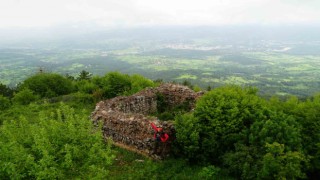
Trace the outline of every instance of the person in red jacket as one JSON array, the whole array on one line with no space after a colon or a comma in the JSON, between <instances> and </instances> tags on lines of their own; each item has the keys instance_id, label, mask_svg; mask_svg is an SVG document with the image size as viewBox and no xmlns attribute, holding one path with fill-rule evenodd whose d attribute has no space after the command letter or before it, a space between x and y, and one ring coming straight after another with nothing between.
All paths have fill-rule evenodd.
<instances>
[{"instance_id":1,"label":"person in red jacket","mask_svg":"<svg viewBox=\"0 0 320 180\"><path fill-rule=\"evenodd\" d=\"M154 135L154 148L152 154L158 154L158 155L160 154L159 150L159 146L161 142L164 143L168 140L169 136L168 134L164 133L162 128L161 127L157 127L154 123L151 123L151 125L155 132Z\"/></svg>"}]
</instances>

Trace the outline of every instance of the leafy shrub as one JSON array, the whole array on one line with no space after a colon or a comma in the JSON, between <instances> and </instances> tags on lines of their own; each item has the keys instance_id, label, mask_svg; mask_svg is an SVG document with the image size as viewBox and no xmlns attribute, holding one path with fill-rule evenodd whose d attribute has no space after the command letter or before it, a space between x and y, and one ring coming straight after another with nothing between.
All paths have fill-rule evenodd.
<instances>
[{"instance_id":1,"label":"leafy shrub","mask_svg":"<svg viewBox=\"0 0 320 180\"><path fill-rule=\"evenodd\" d=\"M201 168L203 169L199 172L198 176L201 178L208 179L216 179L217 177L220 173L221 169L212 165L209 166Z\"/></svg>"},{"instance_id":2,"label":"leafy shrub","mask_svg":"<svg viewBox=\"0 0 320 180\"><path fill-rule=\"evenodd\" d=\"M250 88L243 89L236 86L228 86L215 89L207 93L197 102L194 114L182 116L176 119L177 143L183 150L188 158L203 163L209 163L215 165L226 167L232 175L246 179L254 179L258 178L258 174L268 174L268 176L274 176L280 173L283 178L296 178L303 177L301 166L306 160L302 152L300 132L300 126L293 117L273 109L269 107L266 101L256 95L257 90ZM286 170L275 168L275 171L269 171L265 173L264 158L268 152L268 148L267 144L275 144L273 143L283 144L284 148L283 152L288 158L292 158L293 153L297 158L289 162L293 168L298 173L293 174ZM286 165L286 162L281 162L282 165Z\"/></svg>"},{"instance_id":3,"label":"leafy shrub","mask_svg":"<svg viewBox=\"0 0 320 180\"><path fill-rule=\"evenodd\" d=\"M96 89L93 93L92 95L93 97L95 102L97 102L103 99L103 90L99 88L100 89Z\"/></svg>"},{"instance_id":4,"label":"leafy shrub","mask_svg":"<svg viewBox=\"0 0 320 180\"><path fill-rule=\"evenodd\" d=\"M98 90L98 86L93 83L93 82L86 80L80 80L82 81L78 81L76 84L76 86L77 90L83 93L92 94L97 88Z\"/></svg>"},{"instance_id":5,"label":"leafy shrub","mask_svg":"<svg viewBox=\"0 0 320 180\"><path fill-rule=\"evenodd\" d=\"M22 105L26 105L34 101L39 99L39 96L35 95L33 91L29 89L25 88L27 89L24 89L20 91L16 94L14 95L13 99L12 99L14 103Z\"/></svg>"},{"instance_id":6,"label":"leafy shrub","mask_svg":"<svg viewBox=\"0 0 320 180\"><path fill-rule=\"evenodd\" d=\"M63 104L53 113L49 114L40 113L39 120L33 122L23 117L15 120L7 121L0 127L0 179L90 179L94 178L99 179L105 179L108 175L108 168L112 161L114 156L110 148L110 143L105 144L102 139L102 135L101 128L94 128L92 124L84 114L79 115L75 114L73 109Z\"/></svg>"},{"instance_id":7,"label":"leafy shrub","mask_svg":"<svg viewBox=\"0 0 320 180\"><path fill-rule=\"evenodd\" d=\"M284 102L274 100L270 103L273 105L278 104L277 108L288 114L293 115L297 120L301 127L301 131L302 145L304 151L309 159L309 163L304 167L307 170L310 177L316 179L320 177L320 145L319 147L320 141L320 94L317 94L304 101L300 101L295 96L291 97Z\"/></svg>"},{"instance_id":8,"label":"leafy shrub","mask_svg":"<svg viewBox=\"0 0 320 180\"><path fill-rule=\"evenodd\" d=\"M125 74L122 74L118 72L110 72L103 77L102 82L104 93L106 98L111 98L122 95L126 94L131 88L131 80L129 76Z\"/></svg>"},{"instance_id":9,"label":"leafy shrub","mask_svg":"<svg viewBox=\"0 0 320 180\"><path fill-rule=\"evenodd\" d=\"M170 120L174 120L175 116L174 113L170 112L164 112L157 115L157 116L160 120L165 121Z\"/></svg>"},{"instance_id":10,"label":"leafy shrub","mask_svg":"<svg viewBox=\"0 0 320 180\"><path fill-rule=\"evenodd\" d=\"M104 98L112 98L117 96L126 95L131 95L138 92L147 87L154 87L155 83L152 81L140 75L136 74L130 76L126 74L123 74L119 72L110 72L105 75L106 76L101 77L97 76L92 77L90 80L83 80L79 81L76 85L78 90L85 93L92 94L94 95L95 99L100 100Z\"/></svg>"},{"instance_id":11,"label":"leafy shrub","mask_svg":"<svg viewBox=\"0 0 320 180\"><path fill-rule=\"evenodd\" d=\"M194 91L196 92L200 92L202 89L197 85L196 84L193 88Z\"/></svg>"},{"instance_id":12,"label":"leafy shrub","mask_svg":"<svg viewBox=\"0 0 320 180\"><path fill-rule=\"evenodd\" d=\"M127 94L133 94L138 92L146 88L147 87L154 87L155 85L153 81L142 76L137 74L135 74L130 77L131 81L131 89L129 93Z\"/></svg>"},{"instance_id":13,"label":"leafy shrub","mask_svg":"<svg viewBox=\"0 0 320 180\"><path fill-rule=\"evenodd\" d=\"M159 117L160 120L165 120L163 121L170 120L174 120L175 116L179 115L183 113L188 112L191 110L191 101L189 100L187 100L179 104L177 104L171 105L166 98L165 95L162 94L158 92L156 93L157 107L157 114L156 112L155 116Z\"/></svg>"},{"instance_id":14,"label":"leafy shrub","mask_svg":"<svg viewBox=\"0 0 320 180\"><path fill-rule=\"evenodd\" d=\"M131 76L117 72L110 72L105 75L105 76L101 78L95 77L92 78L92 82L98 86L98 88L102 89L104 94L104 97L109 98L111 98L122 95L131 95L142 90L143 89L147 87L154 87L155 85L156 84L152 81L140 75L135 74Z\"/></svg>"},{"instance_id":15,"label":"leafy shrub","mask_svg":"<svg viewBox=\"0 0 320 180\"><path fill-rule=\"evenodd\" d=\"M14 90L1 83L0 84L0 95L4 95L3 96L11 98L13 95Z\"/></svg>"},{"instance_id":16,"label":"leafy shrub","mask_svg":"<svg viewBox=\"0 0 320 180\"><path fill-rule=\"evenodd\" d=\"M94 104L94 102L95 102L93 97L92 95L79 92L71 94L72 98L72 102L83 104Z\"/></svg>"},{"instance_id":17,"label":"leafy shrub","mask_svg":"<svg viewBox=\"0 0 320 180\"><path fill-rule=\"evenodd\" d=\"M262 160L263 165L261 173L259 175L261 179L288 179L305 178L305 174L302 172L301 161L305 161L305 158L301 153L297 152L290 152L292 151L285 152L285 148L283 144L280 144L276 142L272 143L274 144L266 144L267 152L263 157L263 162Z\"/></svg>"},{"instance_id":18,"label":"leafy shrub","mask_svg":"<svg viewBox=\"0 0 320 180\"><path fill-rule=\"evenodd\" d=\"M234 144L239 141L249 141L245 139L244 134L253 123L255 119L265 119L265 109L263 101L255 94L257 90L253 89L242 89L236 86L232 86L230 87L226 87L218 88L206 94L197 102L194 114L195 117L199 119L199 123L201 131L199 135L200 136L202 155L206 159L213 161L218 161L217 157L221 157L224 153L235 149Z\"/></svg>"},{"instance_id":19,"label":"leafy shrub","mask_svg":"<svg viewBox=\"0 0 320 180\"><path fill-rule=\"evenodd\" d=\"M10 99L1 95L0 96L0 110L4 110L9 108L11 104L10 100L8 100Z\"/></svg>"},{"instance_id":20,"label":"leafy shrub","mask_svg":"<svg viewBox=\"0 0 320 180\"><path fill-rule=\"evenodd\" d=\"M23 82L19 88L20 90L23 89L27 88L31 90L37 95L41 97L48 97L48 98L57 96L62 95L68 94L74 90L73 85L71 81L65 77L62 76L58 74L46 73L40 73L30 77Z\"/></svg>"},{"instance_id":21,"label":"leafy shrub","mask_svg":"<svg viewBox=\"0 0 320 180\"><path fill-rule=\"evenodd\" d=\"M185 115L180 115L176 116L175 121L176 139L177 143L176 148L176 154L185 156L186 157L192 160L197 159L200 147L199 141L200 139L199 134L200 132L198 119L193 116L193 114L183 114Z\"/></svg>"}]
</instances>

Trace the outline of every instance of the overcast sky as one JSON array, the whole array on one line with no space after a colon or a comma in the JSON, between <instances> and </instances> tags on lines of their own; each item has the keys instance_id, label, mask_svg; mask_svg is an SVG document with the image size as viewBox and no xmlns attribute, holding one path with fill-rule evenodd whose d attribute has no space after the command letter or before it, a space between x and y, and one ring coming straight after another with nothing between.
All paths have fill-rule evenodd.
<instances>
[{"instance_id":1,"label":"overcast sky","mask_svg":"<svg viewBox=\"0 0 320 180\"><path fill-rule=\"evenodd\" d=\"M0 0L0 27L34 27L51 26L59 24L71 23L92 22L107 26L119 26L123 27L145 25L219 25L242 24L281 24L286 23L290 24L297 23L305 23L320 24L320 0Z\"/></svg>"}]
</instances>

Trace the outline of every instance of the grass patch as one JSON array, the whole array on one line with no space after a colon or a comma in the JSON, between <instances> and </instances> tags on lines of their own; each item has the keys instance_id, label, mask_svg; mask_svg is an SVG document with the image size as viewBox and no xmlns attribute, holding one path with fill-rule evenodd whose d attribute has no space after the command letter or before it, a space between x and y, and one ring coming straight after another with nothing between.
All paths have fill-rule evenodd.
<instances>
[{"instance_id":1,"label":"grass patch","mask_svg":"<svg viewBox=\"0 0 320 180\"><path fill-rule=\"evenodd\" d=\"M181 75L178 77L174 79L193 79L193 80L197 79L197 76L190 74L185 74Z\"/></svg>"},{"instance_id":2,"label":"grass patch","mask_svg":"<svg viewBox=\"0 0 320 180\"><path fill-rule=\"evenodd\" d=\"M144 179L165 180L169 179L178 180L187 180L210 179L233 179L225 174L227 173L218 168L220 172L214 172L215 169L209 167L204 167L196 165L192 165L186 161L182 159L168 159L161 161L157 161L147 158L136 153L131 152L117 147L113 147L113 150L116 151L116 159L109 169L110 179L120 180L125 179L133 179L131 180L140 179Z\"/></svg>"}]
</instances>

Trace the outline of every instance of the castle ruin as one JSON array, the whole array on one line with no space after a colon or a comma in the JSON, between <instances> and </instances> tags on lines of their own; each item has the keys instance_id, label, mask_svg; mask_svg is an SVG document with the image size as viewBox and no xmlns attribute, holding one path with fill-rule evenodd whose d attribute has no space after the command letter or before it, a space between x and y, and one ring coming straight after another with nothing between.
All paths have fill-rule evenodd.
<instances>
[{"instance_id":1,"label":"castle ruin","mask_svg":"<svg viewBox=\"0 0 320 180\"><path fill-rule=\"evenodd\" d=\"M164 132L168 134L169 138L164 147L162 145L162 155L165 156L169 154L171 149L171 145L175 138L175 130L172 122L168 121L159 121L157 117L151 115L156 113L161 105L172 107L188 102L189 110L193 109L196 101L201 95L203 93L197 93L185 86L179 85L177 84L165 83L155 88L148 88L133 95L125 97L126 96L121 96L99 102L91 116L93 122L97 124L99 120L103 122L103 132L104 138L111 138L116 145L132 150L145 155L149 155L153 148L153 137L154 131L149 123L153 122L158 126L162 126ZM162 98L163 104L159 104L159 94Z\"/></svg>"}]
</instances>

